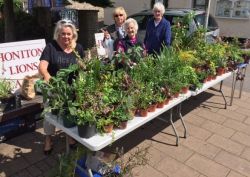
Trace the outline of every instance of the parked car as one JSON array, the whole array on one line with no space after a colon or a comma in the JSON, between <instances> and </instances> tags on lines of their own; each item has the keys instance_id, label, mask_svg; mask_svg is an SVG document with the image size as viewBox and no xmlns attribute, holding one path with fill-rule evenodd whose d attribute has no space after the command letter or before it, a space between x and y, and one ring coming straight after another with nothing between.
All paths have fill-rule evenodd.
<instances>
[{"instance_id":1,"label":"parked car","mask_svg":"<svg viewBox=\"0 0 250 177\"><path fill-rule=\"evenodd\" d=\"M170 23L172 25L181 20L184 16L193 11L194 13L194 19L190 22L189 27L189 34L190 34L196 30L201 27L205 27L206 12L204 10L188 9L166 9L164 16ZM147 23L149 19L153 17L153 15L152 10L145 10L138 13L129 16L128 18L134 18L138 23L139 29L138 33L138 37L143 40L145 36L146 28ZM208 26L208 30L206 34L208 42L212 42L214 38L215 37L219 35L219 28L217 23L215 19L210 15L209 14Z\"/></svg>"}]
</instances>

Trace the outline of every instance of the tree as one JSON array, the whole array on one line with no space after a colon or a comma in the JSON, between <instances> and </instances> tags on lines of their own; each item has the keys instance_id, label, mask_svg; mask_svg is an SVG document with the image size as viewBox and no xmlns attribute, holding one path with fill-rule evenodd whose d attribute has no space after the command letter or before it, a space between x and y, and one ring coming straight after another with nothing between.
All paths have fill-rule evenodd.
<instances>
[{"instance_id":1,"label":"tree","mask_svg":"<svg viewBox=\"0 0 250 177\"><path fill-rule=\"evenodd\" d=\"M14 0L14 3L13 0L0 0L0 8L2 12L3 10L4 26L4 41L6 42L10 42L15 40L16 39L15 37L14 18L15 20L14 10L20 9L22 4L21 0Z\"/></svg>"},{"instance_id":2,"label":"tree","mask_svg":"<svg viewBox=\"0 0 250 177\"><path fill-rule=\"evenodd\" d=\"M11 0L4 0L4 14L3 12L4 16L4 32L5 30L4 34L5 42L10 42L15 40L14 22L14 16L13 1Z\"/></svg>"}]
</instances>

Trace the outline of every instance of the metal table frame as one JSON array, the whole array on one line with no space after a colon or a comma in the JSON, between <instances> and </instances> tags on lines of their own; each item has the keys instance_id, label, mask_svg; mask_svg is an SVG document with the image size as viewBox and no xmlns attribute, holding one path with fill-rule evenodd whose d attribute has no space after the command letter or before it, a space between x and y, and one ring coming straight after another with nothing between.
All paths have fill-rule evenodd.
<instances>
[{"instance_id":1,"label":"metal table frame","mask_svg":"<svg viewBox=\"0 0 250 177\"><path fill-rule=\"evenodd\" d=\"M122 130L118 129L113 131L115 133L101 135L97 134L91 138L87 139L79 137L77 131L77 127L69 128L65 128L62 123L62 119L50 113L45 114L45 119L49 122L55 126L60 129L68 135L72 137L87 148L92 151L96 151L100 150L118 139L126 135L139 127L152 120L161 114L167 111L170 111L170 115L169 119L175 135L176 137L176 147L179 143L179 135L175 127L173 120L173 108L177 106L177 113L179 117L184 128L184 138L188 137L187 136L187 129L181 113L181 103L186 100L192 96L195 96L219 83L220 83L220 88L219 90L222 95L225 102L225 109L227 104L225 97L222 91L223 80L231 76L231 73L227 73L219 76L214 80L208 82L204 84L202 88L195 91L189 91L185 94L181 94L178 98L175 98L169 102L170 103L162 108L158 109L154 112L150 112L147 117L143 118L139 117L134 117L134 119L129 121L126 129ZM88 173L90 177L94 176L93 175L91 169L87 167L87 170L83 169L82 170ZM69 152L68 138L66 135L66 151ZM165 119L157 118L164 121L166 121Z\"/></svg>"},{"instance_id":2,"label":"metal table frame","mask_svg":"<svg viewBox=\"0 0 250 177\"><path fill-rule=\"evenodd\" d=\"M162 108L157 108L155 112L149 112L147 117L144 118L135 116L134 119L130 120L128 123L127 128L123 130L121 129L117 129L113 130L113 133L106 133L103 135L97 134L92 137L87 139L79 137L77 130L77 127L69 128L65 128L63 125L61 118L57 118L57 116L53 115L50 113L45 114L45 119L52 124L63 131L67 134L72 137L77 141L92 151L97 151L103 148L124 136L143 125L148 122L152 120L163 113L169 110L170 110L176 106L179 105L178 109L180 113L181 109L180 103L181 103L190 97L191 97L191 93L190 91L186 94L182 94L177 98L175 98ZM172 119L171 115L170 117L170 121Z\"/></svg>"},{"instance_id":3,"label":"metal table frame","mask_svg":"<svg viewBox=\"0 0 250 177\"><path fill-rule=\"evenodd\" d=\"M242 91L244 83L244 79L246 75L246 71L248 64L249 63L242 63L244 64L240 64L237 66L237 70L233 72L232 88L231 93L230 106L232 106L232 104L234 96L236 85L237 81L240 81L239 96L240 99L241 97Z\"/></svg>"},{"instance_id":4,"label":"metal table frame","mask_svg":"<svg viewBox=\"0 0 250 177\"><path fill-rule=\"evenodd\" d=\"M231 76L232 72L227 72L229 73L226 73L220 76L216 76L218 77L214 80L209 81L203 84L202 88L198 89L195 91L193 91L191 92L192 96L196 96L206 90L213 87L214 86L219 83L220 83L220 87L219 90L216 90L220 92L222 96L225 103L225 107L224 107L226 110L227 106L227 102L224 94L222 90L223 83L223 79L224 80L229 77Z\"/></svg>"}]
</instances>

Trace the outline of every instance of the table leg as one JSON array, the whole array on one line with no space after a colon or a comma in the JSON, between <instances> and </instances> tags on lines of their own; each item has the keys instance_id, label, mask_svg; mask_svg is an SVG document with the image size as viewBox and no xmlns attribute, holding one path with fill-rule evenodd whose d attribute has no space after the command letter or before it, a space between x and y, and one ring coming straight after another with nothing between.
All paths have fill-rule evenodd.
<instances>
[{"instance_id":1,"label":"table leg","mask_svg":"<svg viewBox=\"0 0 250 177\"><path fill-rule=\"evenodd\" d=\"M225 109L227 109L227 103L226 99L222 90L223 81L221 81L220 86L219 92L221 93L225 103Z\"/></svg>"},{"instance_id":2,"label":"table leg","mask_svg":"<svg viewBox=\"0 0 250 177\"><path fill-rule=\"evenodd\" d=\"M242 67L242 71L244 68L243 76L241 77L243 77L241 81L240 86L239 98L241 98L242 91L244 82L244 78L246 73L246 67L244 67L243 69Z\"/></svg>"},{"instance_id":3,"label":"table leg","mask_svg":"<svg viewBox=\"0 0 250 177\"><path fill-rule=\"evenodd\" d=\"M170 122L174 131L176 138L176 146L178 146L179 142L179 136L174 124L172 118L172 114L173 108L171 108L170 111Z\"/></svg>"},{"instance_id":4,"label":"table leg","mask_svg":"<svg viewBox=\"0 0 250 177\"><path fill-rule=\"evenodd\" d=\"M69 154L70 149L69 151L70 148L69 147L69 137L70 136L66 135L66 154Z\"/></svg>"},{"instance_id":5,"label":"table leg","mask_svg":"<svg viewBox=\"0 0 250 177\"><path fill-rule=\"evenodd\" d=\"M231 91L230 105L231 107L232 105L232 104L234 96L235 89L236 83L236 75L235 77L236 73L234 71L233 73L233 77Z\"/></svg>"},{"instance_id":6,"label":"table leg","mask_svg":"<svg viewBox=\"0 0 250 177\"><path fill-rule=\"evenodd\" d=\"M181 112L181 102L177 107L177 113L178 113L182 124L184 129L184 138L188 137L187 136L187 129L183 118Z\"/></svg>"}]
</instances>

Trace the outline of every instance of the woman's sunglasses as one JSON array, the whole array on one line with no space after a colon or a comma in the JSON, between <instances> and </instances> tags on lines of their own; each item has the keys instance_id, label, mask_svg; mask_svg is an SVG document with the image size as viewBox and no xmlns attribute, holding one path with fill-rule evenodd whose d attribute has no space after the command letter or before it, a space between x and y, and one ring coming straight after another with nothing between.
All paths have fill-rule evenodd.
<instances>
[{"instance_id":1,"label":"woman's sunglasses","mask_svg":"<svg viewBox=\"0 0 250 177\"><path fill-rule=\"evenodd\" d=\"M122 14L116 14L115 17L119 17L118 16L122 17L124 15Z\"/></svg>"}]
</instances>

